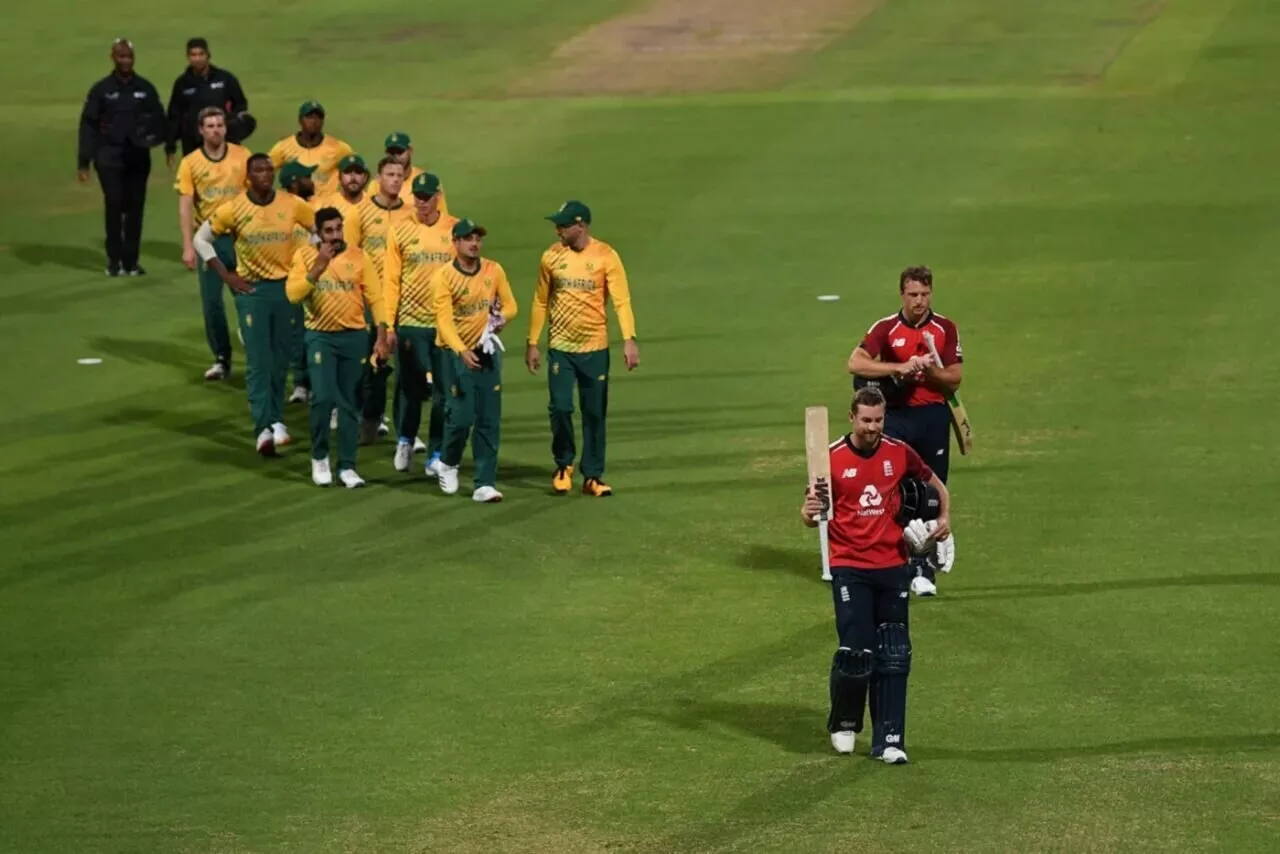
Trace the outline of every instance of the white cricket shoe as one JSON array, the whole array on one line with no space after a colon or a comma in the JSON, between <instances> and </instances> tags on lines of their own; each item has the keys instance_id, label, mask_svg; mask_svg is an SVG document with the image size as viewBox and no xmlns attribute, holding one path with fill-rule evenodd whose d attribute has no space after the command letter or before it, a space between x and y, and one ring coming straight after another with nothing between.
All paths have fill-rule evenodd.
<instances>
[{"instance_id":1,"label":"white cricket shoe","mask_svg":"<svg viewBox=\"0 0 1280 854\"><path fill-rule=\"evenodd\" d=\"M937 591L936 585L928 579L923 576L917 576L910 582L910 591L919 597L930 597L936 595Z\"/></svg>"},{"instance_id":2,"label":"white cricket shoe","mask_svg":"<svg viewBox=\"0 0 1280 854\"><path fill-rule=\"evenodd\" d=\"M273 431L269 428L265 428L259 434L257 438L256 445L257 452L264 457L270 457L276 455L275 445L273 435Z\"/></svg>"},{"instance_id":3,"label":"white cricket shoe","mask_svg":"<svg viewBox=\"0 0 1280 854\"><path fill-rule=\"evenodd\" d=\"M330 430L337 430L338 428L339 413L337 407L331 410L330 425Z\"/></svg>"},{"instance_id":4,"label":"white cricket shoe","mask_svg":"<svg viewBox=\"0 0 1280 854\"><path fill-rule=\"evenodd\" d=\"M422 453L427 450L427 445L420 437L415 437L413 442L412 451L415 454Z\"/></svg>"},{"instance_id":5,"label":"white cricket shoe","mask_svg":"<svg viewBox=\"0 0 1280 854\"><path fill-rule=\"evenodd\" d=\"M458 478L458 467L445 465L443 462L438 462L436 472L439 486L442 492L447 495L452 495L457 493L459 487Z\"/></svg>"},{"instance_id":6,"label":"white cricket shoe","mask_svg":"<svg viewBox=\"0 0 1280 854\"><path fill-rule=\"evenodd\" d=\"M310 391L305 386L295 385L288 399L288 403L308 403L310 396Z\"/></svg>"},{"instance_id":7,"label":"white cricket shoe","mask_svg":"<svg viewBox=\"0 0 1280 854\"><path fill-rule=\"evenodd\" d=\"M211 367L204 373L203 378L207 381L218 381L226 379L228 377L230 370L228 365L220 361L215 361Z\"/></svg>"},{"instance_id":8,"label":"white cricket shoe","mask_svg":"<svg viewBox=\"0 0 1280 854\"><path fill-rule=\"evenodd\" d=\"M503 501L503 495L495 488L487 485L478 487L473 493L472 500L478 503L497 503Z\"/></svg>"},{"instance_id":9,"label":"white cricket shoe","mask_svg":"<svg viewBox=\"0 0 1280 854\"><path fill-rule=\"evenodd\" d=\"M899 748L890 746L885 748L879 759L886 764L895 765L908 764L908 759L907 754Z\"/></svg>"},{"instance_id":10,"label":"white cricket shoe","mask_svg":"<svg viewBox=\"0 0 1280 854\"><path fill-rule=\"evenodd\" d=\"M838 754L853 754L855 751L856 733L852 731L840 731L838 732L830 733L830 741L833 748Z\"/></svg>"},{"instance_id":11,"label":"white cricket shoe","mask_svg":"<svg viewBox=\"0 0 1280 854\"><path fill-rule=\"evenodd\" d=\"M359 488L365 486L365 481L352 469L345 469L340 471L338 477L345 487L349 489Z\"/></svg>"},{"instance_id":12,"label":"white cricket shoe","mask_svg":"<svg viewBox=\"0 0 1280 854\"><path fill-rule=\"evenodd\" d=\"M281 422L277 422L272 425L273 440L276 447L283 447L292 444L292 439L285 424Z\"/></svg>"},{"instance_id":13,"label":"white cricket shoe","mask_svg":"<svg viewBox=\"0 0 1280 854\"><path fill-rule=\"evenodd\" d=\"M430 456L424 467L425 473L430 476L438 476L441 463L441 457L439 452Z\"/></svg>"},{"instance_id":14,"label":"white cricket shoe","mask_svg":"<svg viewBox=\"0 0 1280 854\"><path fill-rule=\"evenodd\" d=\"M387 419L384 415L380 421L377 428L377 437L381 438L390 434L390 428Z\"/></svg>"},{"instance_id":15,"label":"white cricket shoe","mask_svg":"<svg viewBox=\"0 0 1280 854\"><path fill-rule=\"evenodd\" d=\"M393 464L396 471L401 472L405 472L409 471L412 460L412 445L406 441L402 441L397 443L396 449L394 455Z\"/></svg>"},{"instance_id":16,"label":"white cricket shoe","mask_svg":"<svg viewBox=\"0 0 1280 854\"><path fill-rule=\"evenodd\" d=\"M312 459L311 464L312 477L313 483L319 486L329 486L334 482L329 460L325 459Z\"/></svg>"}]
</instances>

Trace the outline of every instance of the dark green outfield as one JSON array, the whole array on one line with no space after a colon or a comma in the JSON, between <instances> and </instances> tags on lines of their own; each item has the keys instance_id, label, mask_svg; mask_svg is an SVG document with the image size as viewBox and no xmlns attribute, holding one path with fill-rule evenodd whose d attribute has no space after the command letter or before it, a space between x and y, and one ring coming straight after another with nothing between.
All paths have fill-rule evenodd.
<instances>
[{"instance_id":1,"label":"dark green outfield","mask_svg":"<svg viewBox=\"0 0 1280 854\"><path fill-rule=\"evenodd\" d=\"M132 25L140 67L167 95L184 39L199 29L245 83L261 123L256 148L288 132L297 101L322 98L332 130L371 156L390 129L411 131L424 162L443 176L453 211L482 221L523 305L507 345L524 332L539 252L554 238L542 217L568 196L585 198L631 273L644 365L627 376L615 351L609 441L612 501L551 498L545 381L508 359L499 505L482 507L392 471L390 443L361 453L362 492L311 487L305 444L273 463L252 454L240 370L229 386L207 386L196 281L180 264L173 196L158 158L149 201L142 281L102 277L99 192L73 184L75 115L124 12L58 0L20 6L0 36L0 138L8 166L0 197L0 444L0 850L16 852L532 852L1273 851L1280 837L1275 435L1280 197L1275 186L1280 9L1264 0L1017 2L892 0L767 91L651 97L502 98L559 40L627 6L510 0L445 10L396 0L270 6L239 0ZM844 360L867 326L896 307L896 272L910 262L935 267L937 308L961 325L977 451L952 465L959 561L938 599L916 607L907 768L831 756L823 729L832 628L813 535L798 524L804 406L847 404ZM305 412L292 409L290 428L305 437Z\"/></svg>"}]
</instances>

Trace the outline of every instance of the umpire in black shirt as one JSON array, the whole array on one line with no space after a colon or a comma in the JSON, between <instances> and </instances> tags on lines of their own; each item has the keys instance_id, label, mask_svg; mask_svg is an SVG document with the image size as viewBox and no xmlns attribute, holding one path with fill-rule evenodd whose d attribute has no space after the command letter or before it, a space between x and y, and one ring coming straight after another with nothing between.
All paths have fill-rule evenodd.
<instances>
[{"instance_id":1,"label":"umpire in black shirt","mask_svg":"<svg viewBox=\"0 0 1280 854\"><path fill-rule=\"evenodd\" d=\"M166 141L167 133L163 106L154 85L134 73L134 52L132 43L125 39L117 39L112 46L113 73L94 84L87 95L80 120L78 162L78 181L88 182L90 163L97 171L105 202L107 274L114 277L123 274L138 276L144 273L138 262L147 182L151 167L150 148Z\"/></svg>"},{"instance_id":2,"label":"umpire in black shirt","mask_svg":"<svg viewBox=\"0 0 1280 854\"><path fill-rule=\"evenodd\" d=\"M227 141L238 144L250 135L256 123L247 112L247 100L237 78L227 70L211 65L207 39L201 38L190 38L186 46L188 66L174 82L167 110L170 139L165 151L172 155L180 142L184 156L201 147L202 141L198 125L198 115L202 109L212 106L223 110L227 117Z\"/></svg>"}]
</instances>

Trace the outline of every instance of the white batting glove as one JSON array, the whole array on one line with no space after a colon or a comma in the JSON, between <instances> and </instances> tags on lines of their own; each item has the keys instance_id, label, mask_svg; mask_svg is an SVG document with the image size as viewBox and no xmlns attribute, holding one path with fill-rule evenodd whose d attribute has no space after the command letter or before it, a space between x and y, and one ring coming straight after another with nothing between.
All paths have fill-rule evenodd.
<instances>
[{"instance_id":1,"label":"white batting glove","mask_svg":"<svg viewBox=\"0 0 1280 854\"><path fill-rule=\"evenodd\" d=\"M927 551L930 540L930 532L925 522L919 519L913 519L903 529L904 538L913 554L923 554Z\"/></svg>"},{"instance_id":2,"label":"white batting glove","mask_svg":"<svg viewBox=\"0 0 1280 854\"><path fill-rule=\"evenodd\" d=\"M952 569L955 559L955 549L954 534L944 540L936 541L936 561L938 565L938 571L945 573L949 573Z\"/></svg>"}]
</instances>

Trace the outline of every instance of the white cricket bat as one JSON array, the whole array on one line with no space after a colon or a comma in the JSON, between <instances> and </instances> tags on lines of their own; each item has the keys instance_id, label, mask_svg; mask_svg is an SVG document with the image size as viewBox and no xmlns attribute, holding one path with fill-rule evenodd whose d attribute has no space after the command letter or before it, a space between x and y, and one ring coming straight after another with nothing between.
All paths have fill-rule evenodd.
<instances>
[{"instance_id":1,"label":"white cricket bat","mask_svg":"<svg viewBox=\"0 0 1280 854\"><path fill-rule=\"evenodd\" d=\"M957 392L947 392L945 396L949 409L953 433L957 441L957 445L962 455L966 455L972 450L973 444L972 430L967 412ZM939 367L945 367L937 349L933 334L925 332L923 337L934 360Z\"/></svg>"},{"instance_id":2,"label":"white cricket bat","mask_svg":"<svg viewBox=\"0 0 1280 854\"><path fill-rule=\"evenodd\" d=\"M825 507L818 517L818 525L822 565L822 578L827 581L831 580L828 540L828 526L831 496L829 424L827 407L818 406L805 408L805 444L809 486L825 496Z\"/></svg>"}]
</instances>

